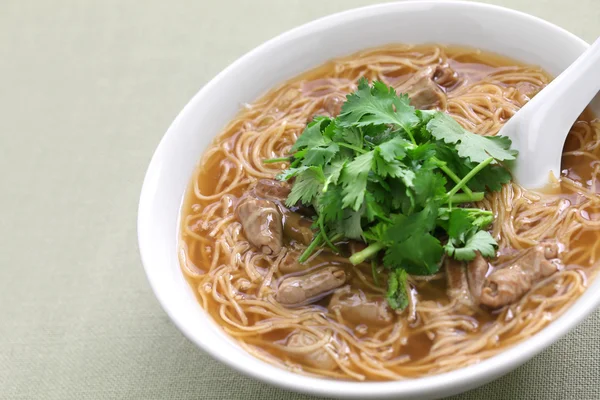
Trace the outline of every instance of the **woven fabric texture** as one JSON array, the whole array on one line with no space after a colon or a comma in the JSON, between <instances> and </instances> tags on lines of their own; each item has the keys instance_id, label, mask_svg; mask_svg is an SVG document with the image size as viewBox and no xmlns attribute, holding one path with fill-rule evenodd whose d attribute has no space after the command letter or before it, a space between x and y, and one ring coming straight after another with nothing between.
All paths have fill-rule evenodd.
<instances>
[{"instance_id":1,"label":"woven fabric texture","mask_svg":"<svg viewBox=\"0 0 600 400\"><path fill-rule=\"evenodd\" d=\"M288 392L249 379L218 363L187 341L168 319L151 292L138 255L135 224L138 198L145 169L157 144L176 114L199 88L233 60L260 43L292 27L330 13L371 3L366 0L143 1L125 0L70 1L2 0L0 4L0 263L0 399L40 399L63 400L110 399L307 400L311 397ZM457 400L487 399L600 400L600 309L562 340L516 371L486 386L453 398ZM491 2L526 11L552 21L589 41L600 35L600 0L495 0Z\"/></svg>"}]
</instances>

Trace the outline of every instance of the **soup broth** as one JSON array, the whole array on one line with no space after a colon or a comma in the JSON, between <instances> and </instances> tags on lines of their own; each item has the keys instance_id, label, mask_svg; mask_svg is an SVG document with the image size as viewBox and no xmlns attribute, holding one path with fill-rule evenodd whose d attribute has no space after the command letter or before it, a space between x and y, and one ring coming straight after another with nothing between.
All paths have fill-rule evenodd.
<instances>
[{"instance_id":1,"label":"soup broth","mask_svg":"<svg viewBox=\"0 0 600 400\"><path fill-rule=\"evenodd\" d=\"M353 266L346 261L353 243L338 242L341 254L320 251L301 272L283 273L281 267L286 255L302 251L306 245L288 237L279 253L266 255L248 242L235 210L240 198L261 179L274 179L287 163L264 164L262 160L286 156L305 126L315 115L335 115L345 95L355 90L358 79L379 80L398 88L425 69L441 66L451 73L432 76L445 95L433 107L451 115L465 128L480 135L495 135L509 118L552 79L542 69L482 51L460 47L394 45L368 50L328 62L285 83L243 108L206 151L195 170L182 209L180 259L183 272L201 304L223 330L254 356L295 372L333 378L356 380L396 380L443 372L479 362L540 331L569 307L585 289L588 281L595 275L600 254L600 198L597 193L600 164L600 124L587 110L574 125L565 146L562 161L563 174L549 193L530 192L511 182L498 192L490 193L477 206L493 211L495 219L491 232L499 243L498 256L487 274L512 255L550 239L559 241L559 271L534 283L530 290L515 303L496 309L485 307L469 308L449 295L448 280L443 270L432 276L409 276L411 298L406 311L378 311L382 317L374 322L331 306L332 296L349 296L361 293L369 299L382 298L386 288L373 278L371 262ZM291 307L277 301L276 291L283 279L331 267L342 269L347 277L343 286L330 290L314 302Z\"/></svg>"}]
</instances>

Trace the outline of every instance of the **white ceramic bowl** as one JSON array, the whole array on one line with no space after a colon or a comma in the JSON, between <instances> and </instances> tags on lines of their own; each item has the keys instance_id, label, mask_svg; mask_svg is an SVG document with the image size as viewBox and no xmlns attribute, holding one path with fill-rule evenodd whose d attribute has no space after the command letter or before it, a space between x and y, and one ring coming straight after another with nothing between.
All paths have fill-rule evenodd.
<instances>
[{"instance_id":1,"label":"white ceramic bowl","mask_svg":"<svg viewBox=\"0 0 600 400\"><path fill-rule=\"evenodd\" d=\"M543 20L518 12L494 6L464 2L434 1L419 1L379 5L344 12L317 20L278 36L246 54L227 68L200 90L177 117L158 146L147 171L140 199L138 221L139 245L143 263L150 283L159 301L172 320L187 337L215 358L250 376L287 389L331 397L363 399L371 398L428 399L452 395L481 385L506 373L527 361L562 336L596 308L600 302L600 280L596 280L568 312L532 338L478 364L451 372L423 378L392 382L353 382L314 378L295 374L265 363L249 355L221 330L201 308L180 270L177 255L180 207L193 170L202 154L213 138L234 116L244 102L251 102L276 85L332 58L349 54L362 49L390 43L436 43L465 45L499 53L527 63L539 65L553 75L557 75L589 46L574 35Z\"/></svg>"}]
</instances>

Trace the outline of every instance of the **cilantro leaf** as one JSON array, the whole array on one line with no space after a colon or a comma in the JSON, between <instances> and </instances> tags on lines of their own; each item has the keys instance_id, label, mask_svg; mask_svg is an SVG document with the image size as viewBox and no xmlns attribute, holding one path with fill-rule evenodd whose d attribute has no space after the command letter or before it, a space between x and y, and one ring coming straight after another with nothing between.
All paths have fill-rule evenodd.
<instances>
[{"instance_id":1,"label":"cilantro leaf","mask_svg":"<svg viewBox=\"0 0 600 400\"><path fill-rule=\"evenodd\" d=\"M302 166L300 167L294 168L290 168L286 170L285 170L276 176L276 179L282 181L286 181L296 176L310 168L307 166Z\"/></svg>"},{"instance_id":2,"label":"cilantro leaf","mask_svg":"<svg viewBox=\"0 0 600 400\"><path fill-rule=\"evenodd\" d=\"M340 186L333 185L326 191L322 192L320 196L317 197L316 207L319 215L323 220L325 222L342 220L344 214L344 210L342 204L342 190Z\"/></svg>"},{"instance_id":3,"label":"cilantro leaf","mask_svg":"<svg viewBox=\"0 0 600 400\"><path fill-rule=\"evenodd\" d=\"M472 224L480 230L485 229L493 223L494 217L492 211L483 210L479 210L476 212L471 212L471 218L473 218Z\"/></svg>"},{"instance_id":4,"label":"cilantro leaf","mask_svg":"<svg viewBox=\"0 0 600 400\"><path fill-rule=\"evenodd\" d=\"M391 308L395 310L403 310L409 305L409 300L407 288L408 284L407 281L408 275L404 269L397 269L388 274L388 285L386 298Z\"/></svg>"},{"instance_id":5,"label":"cilantro leaf","mask_svg":"<svg viewBox=\"0 0 600 400\"><path fill-rule=\"evenodd\" d=\"M491 191L496 192L501 190L503 185L511 181L512 177L509 171L505 168L496 164L492 164L487 166L483 169L469 182L469 186L478 191L485 191L487 187Z\"/></svg>"},{"instance_id":6,"label":"cilantro leaf","mask_svg":"<svg viewBox=\"0 0 600 400\"><path fill-rule=\"evenodd\" d=\"M426 233L431 231L435 228L437 216L437 207L432 201L421 211L408 216L401 214L397 214L393 216L391 225L387 230L383 240L393 243L401 242L407 239L411 236L420 233Z\"/></svg>"},{"instance_id":7,"label":"cilantro leaf","mask_svg":"<svg viewBox=\"0 0 600 400\"><path fill-rule=\"evenodd\" d=\"M360 208L363 202L367 181L368 174L371 169L374 153L372 151L359 155L344 168L341 178L341 182L344 186L343 193L343 207L349 207L356 211Z\"/></svg>"},{"instance_id":8,"label":"cilantro leaf","mask_svg":"<svg viewBox=\"0 0 600 400\"><path fill-rule=\"evenodd\" d=\"M412 147L412 144L400 136L396 136L390 140L382 143L377 146L377 153L387 162L392 162L395 160L401 160L406 154L406 149Z\"/></svg>"},{"instance_id":9,"label":"cilantro leaf","mask_svg":"<svg viewBox=\"0 0 600 400\"><path fill-rule=\"evenodd\" d=\"M402 214L395 215L391 223L381 235L381 240L389 244L384 259L384 264L389 267L401 267L412 273L419 274L428 274L435 273L439 267L439 263L443 250L439 240L429 233L435 228L437 215L437 204L430 201L422 211L411 215L407 217Z\"/></svg>"},{"instance_id":10,"label":"cilantro leaf","mask_svg":"<svg viewBox=\"0 0 600 400\"><path fill-rule=\"evenodd\" d=\"M516 151L510 149L511 141L508 137L502 136L482 136L469 132L461 126L450 116L444 113L436 113L427 124L427 128L436 139L441 140L448 144L455 144L459 157L468 158L473 162L479 163L484 161L490 157L500 161L505 160L514 160L516 155Z\"/></svg>"},{"instance_id":11,"label":"cilantro leaf","mask_svg":"<svg viewBox=\"0 0 600 400\"><path fill-rule=\"evenodd\" d=\"M463 243L465 242L467 236L473 228L473 221L469 214L469 212L460 208L455 208L450 211L450 215L449 219L447 232L451 239L458 242Z\"/></svg>"},{"instance_id":12,"label":"cilantro leaf","mask_svg":"<svg viewBox=\"0 0 600 400\"><path fill-rule=\"evenodd\" d=\"M431 120L434 116L436 116L439 112L435 110L416 110L417 115L418 115L421 120L421 123L425 124Z\"/></svg>"},{"instance_id":13,"label":"cilantro leaf","mask_svg":"<svg viewBox=\"0 0 600 400\"><path fill-rule=\"evenodd\" d=\"M399 161L393 160L390 162L385 161L377 151L374 154L375 170L377 174L384 178L389 176L396 177L405 176L408 170L405 168L403 166Z\"/></svg>"},{"instance_id":14,"label":"cilantro leaf","mask_svg":"<svg viewBox=\"0 0 600 400\"><path fill-rule=\"evenodd\" d=\"M363 210L356 211L349 209L344 209L343 219L337 221L333 230L333 231L338 232L344 233L346 238L358 240L362 239L363 231L361 222L361 218Z\"/></svg>"},{"instance_id":15,"label":"cilantro leaf","mask_svg":"<svg viewBox=\"0 0 600 400\"><path fill-rule=\"evenodd\" d=\"M406 177L411 180L412 176L403 164L399 162L406 154L405 147L411 144L401 137L397 136L381 144L375 148L374 152L375 170L377 174L384 178L388 176L395 177Z\"/></svg>"},{"instance_id":16,"label":"cilantro leaf","mask_svg":"<svg viewBox=\"0 0 600 400\"><path fill-rule=\"evenodd\" d=\"M368 221L371 222L377 219L387 220L387 213L383 206L379 203L377 201L372 193L367 192L365 196L365 215Z\"/></svg>"},{"instance_id":17,"label":"cilantro leaf","mask_svg":"<svg viewBox=\"0 0 600 400\"><path fill-rule=\"evenodd\" d=\"M299 202L309 205L315 196L321 191L324 180L324 176L321 167L317 167L313 166L305 170L298 174L290 193L285 203L289 207L293 207Z\"/></svg>"},{"instance_id":18,"label":"cilantro leaf","mask_svg":"<svg viewBox=\"0 0 600 400\"><path fill-rule=\"evenodd\" d=\"M440 174L427 169L422 168L416 172L414 180L414 200L417 205L422 205L430 199L443 196L445 193L446 178Z\"/></svg>"},{"instance_id":19,"label":"cilantro leaf","mask_svg":"<svg viewBox=\"0 0 600 400\"><path fill-rule=\"evenodd\" d=\"M406 174L398 179L389 179L388 182L390 189L390 193L389 197L392 204L392 208L400 210L403 213L408 214L408 210L414 207L414 197L409 188L413 186L413 182L415 175L413 171L408 170Z\"/></svg>"},{"instance_id":20,"label":"cilantro leaf","mask_svg":"<svg viewBox=\"0 0 600 400\"><path fill-rule=\"evenodd\" d=\"M337 185L340 176L342 171L346 164L346 160L342 158L337 158L329 164L325 166L324 171L326 178L323 189L324 192L327 191L329 184Z\"/></svg>"},{"instance_id":21,"label":"cilantro leaf","mask_svg":"<svg viewBox=\"0 0 600 400\"><path fill-rule=\"evenodd\" d=\"M475 191L485 191L487 187L491 191L497 191L501 190L503 184L509 183L512 178L510 172L502 166L497 164L490 164L484 168L467 183L468 187ZM456 149L439 142L436 147L436 157L447 164L458 176L462 177L468 174L477 164L466 160L460 157Z\"/></svg>"},{"instance_id":22,"label":"cilantro leaf","mask_svg":"<svg viewBox=\"0 0 600 400\"><path fill-rule=\"evenodd\" d=\"M359 128L363 134L363 138L366 144L374 146L382 143L389 140L394 137L399 135L399 132L392 127L387 125L367 125ZM344 128L347 129L353 129L351 128Z\"/></svg>"},{"instance_id":23,"label":"cilantro leaf","mask_svg":"<svg viewBox=\"0 0 600 400\"><path fill-rule=\"evenodd\" d=\"M333 140L340 142L344 142L358 147L362 147L363 141L363 136L361 132L360 128L354 128L350 127L352 128L348 128L342 129L338 128L333 138Z\"/></svg>"},{"instance_id":24,"label":"cilantro leaf","mask_svg":"<svg viewBox=\"0 0 600 400\"><path fill-rule=\"evenodd\" d=\"M475 208L452 208L440 207L438 210L438 224L440 224L440 220L449 221L451 216L454 215L459 214L470 222L472 226L478 229L486 229L493 221L494 217L492 211ZM451 230L447 225L443 225L447 232Z\"/></svg>"},{"instance_id":25,"label":"cilantro leaf","mask_svg":"<svg viewBox=\"0 0 600 400\"><path fill-rule=\"evenodd\" d=\"M415 147L407 149L407 153L411 160L416 161L424 161L430 159L436 155L436 145L432 143L425 143Z\"/></svg>"},{"instance_id":26,"label":"cilantro leaf","mask_svg":"<svg viewBox=\"0 0 600 400\"><path fill-rule=\"evenodd\" d=\"M330 119L323 117L318 117L308 124L304 131L298 138L290 150L294 152L306 147L311 148L321 146L328 144L332 140L322 134L322 131L331 123Z\"/></svg>"},{"instance_id":27,"label":"cilantro leaf","mask_svg":"<svg viewBox=\"0 0 600 400\"><path fill-rule=\"evenodd\" d=\"M438 220L437 224L445 229L451 241L452 240L456 246L466 242L468 238L475 232L487 228L493 221L493 213L490 211L471 208L450 208L440 207L438 215Z\"/></svg>"},{"instance_id":28,"label":"cilantro leaf","mask_svg":"<svg viewBox=\"0 0 600 400\"><path fill-rule=\"evenodd\" d=\"M302 166L308 166L313 165L320 166L329 162L335 155L339 150L339 146L335 143L331 143L325 147L322 146L310 148L304 157L302 161Z\"/></svg>"},{"instance_id":29,"label":"cilantro leaf","mask_svg":"<svg viewBox=\"0 0 600 400\"><path fill-rule=\"evenodd\" d=\"M399 172L398 177L403 184L408 188L410 188L414 187L414 182L416 178L415 172L409 169L401 169Z\"/></svg>"},{"instance_id":30,"label":"cilantro leaf","mask_svg":"<svg viewBox=\"0 0 600 400\"><path fill-rule=\"evenodd\" d=\"M446 252L449 256L461 261L470 261L474 259L476 255L476 251L480 252L482 256L489 258L495 256L495 248L497 245L490 233L486 231L478 231L467 239L463 247L456 247L455 243L451 240L446 244L445 249Z\"/></svg>"},{"instance_id":31,"label":"cilantro leaf","mask_svg":"<svg viewBox=\"0 0 600 400\"><path fill-rule=\"evenodd\" d=\"M387 249L384 258L384 262L386 266L401 267L411 274L420 275L428 275L436 273L439 270L443 248L439 240L428 233L418 233L399 243L395 243Z\"/></svg>"},{"instance_id":32,"label":"cilantro leaf","mask_svg":"<svg viewBox=\"0 0 600 400\"><path fill-rule=\"evenodd\" d=\"M419 122L414 107L410 106L409 100L407 95L397 96L395 90L381 82L374 82L371 88L366 79L362 78L359 82L357 91L347 96L347 101L343 104L340 115L338 116L339 124L345 127L373 125L394 124L399 126L408 131Z\"/></svg>"},{"instance_id":33,"label":"cilantro leaf","mask_svg":"<svg viewBox=\"0 0 600 400\"><path fill-rule=\"evenodd\" d=\"M369 181L367 185L367 192L372 194L376 201L381 204L391 204L391 197L389 189L389 185L385 184L385 186L381 184L377 181Z\"/></svg>"},{"instance_id":34,"label":"cilantro leaf","mask_svg":"<svg viewBox=\"0 0 600 400\"><path fill-rule=\"evenodd\" d=\"M294 180L286 202L287 206L295 206L300 202L315 209L319 234L301 255L304 260L320 246L328 244L336 251L328 237L337 237L367 241L368 247L350 256L350 262L357 265L370 258L376 263L377 256L383 253L383 263L389 269L387 299L394 309L403 309L408 303L407 274L432 274L438 271L444 253L458 260L472 260L479 251L485 258L494 256L497 245L493 237L485 231L495 218L491 211L474 208L452 207L461 203L472 203L483 198L486 191L496 191L511 180L510 172L498 162L515 158L516 152L511 150L508 138L479 136L465 130L450 116L435 110L415 110L410 104L407 95L397 95L395 90L378 81L369 86L366 79L360 79L357 92L349 95L337 118L317 117L309 123L292 147L291 154L273 160L290 161L289 168L276 177L281 180Z\"/></svg>"}]
</instances>

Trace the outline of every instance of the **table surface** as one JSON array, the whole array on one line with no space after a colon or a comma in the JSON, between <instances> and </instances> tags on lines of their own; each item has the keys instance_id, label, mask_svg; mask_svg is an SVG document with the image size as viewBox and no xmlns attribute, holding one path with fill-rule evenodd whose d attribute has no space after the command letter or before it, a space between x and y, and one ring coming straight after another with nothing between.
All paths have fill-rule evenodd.
<instances>
[{"instance_id":1,"label":"table surface","mask_svg":"<svg viewBox=\"0 0 600 400\"><path fill-rule=\"evenodd\" d=\"M138 255L136 237L136 208L143 175L156 145L177 113L201 86L236 58L262 42L294 26L333 12L373 3L365 0L210 1L68 1L3 0L0 9L0 209L0 399L191 399L298 400L312 397L287 392L249 379L216 362L184 338L161 309L148 286ZM600 309L563 339L514 372L490 384L453 399L600 399L599 381L600 371ZM600 34L600 0L579 0L568 3L560 0L499 0L491 1L545 18L591 42Z\"/></svg>"}]
</instances>

